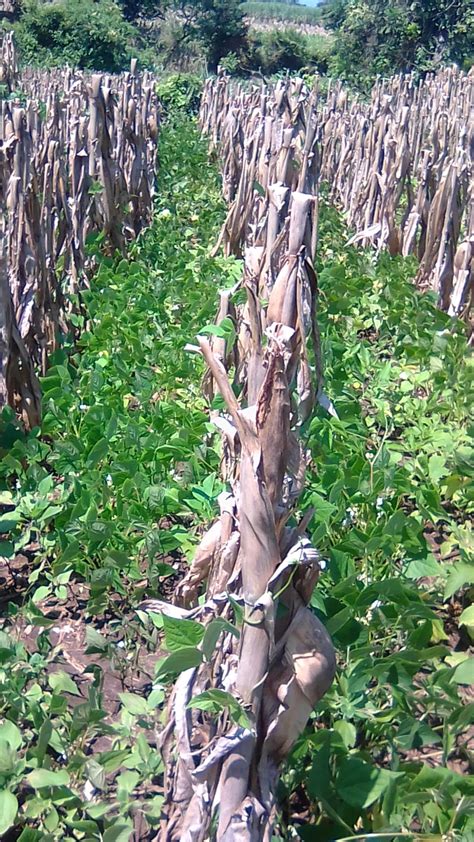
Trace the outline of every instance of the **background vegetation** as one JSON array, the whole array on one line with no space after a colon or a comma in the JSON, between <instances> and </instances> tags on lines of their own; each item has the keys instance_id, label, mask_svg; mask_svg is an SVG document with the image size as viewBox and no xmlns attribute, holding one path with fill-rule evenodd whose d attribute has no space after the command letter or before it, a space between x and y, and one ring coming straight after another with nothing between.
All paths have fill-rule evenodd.
<instances>
[{"instance_id":1,"label":"background vegetation","mask_svg":"<svg viewBox=\"0 0 474 842\"><path fill-rule=\"evenodd\" d=\"M237 0L119 0L85 0L79 4L71 0L44 2L40 0L21 0L13 24L24 61L44 65L67 63L89 69L117 71L126 68L131 55L139 56L143 64L162 70L214 71L221 60L229 72L246 75L257 73L268 75L291 71L326 74L340 77L366 91L378 74L386 75L413 70L420 75L452 61L469 68L474 56L474 13L472 5L460 0L421 0L386 3L381 0L325 0L317 9L282 3L241 3ZM327 36L305 30L305 26L321 22L326 26ZM247 14L251 21L265 21L265 26L248 23Z\"/></svg>"}]
</instances>

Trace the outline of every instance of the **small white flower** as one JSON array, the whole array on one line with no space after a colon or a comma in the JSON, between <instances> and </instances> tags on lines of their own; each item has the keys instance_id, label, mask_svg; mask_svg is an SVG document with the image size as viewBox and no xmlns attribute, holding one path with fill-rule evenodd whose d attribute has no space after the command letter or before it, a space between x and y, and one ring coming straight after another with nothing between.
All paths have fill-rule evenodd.
<instances>
[{"instance_id":1,"label":"small white flower","mask_svg":"<svg viewBox=\"0 0 474 842\"><path fill-rule=\"evenodd\" d=\"M106 475L105 479L106 483L109 487L112 486L113 482L111 474L110 473Z\"/></svg>"},{"instance_id":2,"label":"small white flower","mask_svg":"<svg viewBox=\"0 0 474 842\"><path fill-rule=\"evenodd\" d=\"M118 641L116 645L117 645L118 648L124 649L125 647L125 643L122 639L121 641Z\"/></svg>"},{"instance_id":3,"label":"small white flower","mask_svg":"<svg viewBox=\"0 0 474 842\"><path fill-rule=\"evenodd\" d=\"M357 515L357 511L354 507L350 507L346 509L346 515L342 522L343 526L347 527L353 524L356 520Z\"/></svg>"},{"instance_id":4,"label":"small white flower","mask_svg":"<svg viewBox=\"0 0 474 842\"><path fill-rule=\"evenodd\" d=\"M384 498L379 496L376 500L376 508L378 509L382 508L382 507L384 503Z\"/></svg>"},{"instance_id":5,"label":"small white flower","mask_svg":"<svg viewBox=\"0 0 474 842\"><path fill-rule=\"evenodd\" d=\"M382 604L380 600L374 600L369 607L369 610L373 610L381 607Z\"/></svg>"},{"instance_id":6,"label":"small white flower","mask_svg":"<svg viewBox=\"0 0 474 842\"><path fill-rule=\"evenodd\" d=\"M85 404L82 403L79 405L79 409L82 411L86 411L88 408L89 407Z\"/></svg>"},{"instance_id":7,"label":"small white flower","mask_svg":"<svg viewBox=\"0 0 474 842\"><path fill-rule=\"evenodd\" d=\"M319 562L319 568L322 572L323 571L327 568L327 563L325 559L320 559Z\"/></svg>"},{"instance_id":8,"label":"small white flower","mask_svg":"<svg viewBox=\"0 0 474 842\"><path fill-rule=\"evenodd\" d=\"M93 797L95 792L95 788L91 782L89 781L91 780L86 780L86 782L83 788L83 796L85 801L91 801Z\"/></svg>"}]
</instances>

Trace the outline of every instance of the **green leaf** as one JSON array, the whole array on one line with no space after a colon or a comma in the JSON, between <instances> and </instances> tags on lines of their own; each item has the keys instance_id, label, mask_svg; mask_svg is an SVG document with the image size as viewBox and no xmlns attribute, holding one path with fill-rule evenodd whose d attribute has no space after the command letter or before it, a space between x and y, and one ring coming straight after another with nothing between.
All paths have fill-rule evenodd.
<instances>
[{"instance_id":1,"label":"green leaf","mask_svg":"<svg viewBox=\"0 0 474 842\"><path fill-rule=\"evenodd\" d=\"M448 600L455 593L467 584L474 584L474 564L472 565L460 562L455 564L447 580L444 593L444 601Z\"/></svg>"},{"instance_id":2,"label":"green leaf","mask_svg":"<svg viewBox=\"0 0 474 842\"><path fill-rule=\"evenodd\" d=\"M175 652L185 647L195 646L199 644L203 638L205 631L205 627L201 624L192 620L174 618L163 615L163 624L165 632L165 646L171 652Z\"/></svg>"},{"instance_id":3,"label":"green leaf","mask_svg":"<svg viewBox=\"0 0 474 842\"><path fill-rule=\"evenodd\" d=\"M51 594L51 586L39 586L35 591L32 597L33 604L39 603Z\"/></svg>"},{"instance_id":4,"label":"green leaf","mask_svg":"<svg viewBox=\"0 0 474 842\"><path fill-rule=\"evenodd\" d=\"M327 630L330 635L335 635L339 630L345 626L347 622L351 620L353 615L353 609L350 607L346 607L341 610L328 619L326 623Z\"/></svg>"},{"instance_id":5,"label":"green leaf","mask_svg":"<svg viewBox=\"0 0 474 842\"><path fill-rule=\"evenodd\" d=\"M58 694L67 693L77 696L82 696L75 683L66 672L59 672L50 674L48 678L48 682L53 691Z\"/></svg>"},{"instance_id":6,"label":"green leaf","mask_svg":"<svg viewBox=\"0 0 474 842\"><path fill-rule=\"evenodd\" d=\"M14 794L7 790L0 790L0 835L5 834L8 829L14 825L18 809L18 801Z\"/></svg>"},{"instance_id":7,"label":"green leaf","mask_svg":"<svg viewBox=\"0 0 474 842\"><path fill-rule=\"evenodd\" d=\"M25 827L22 832L18 838L18 842L44 842L44 834L42 834L38 831L31 828Z\"/></svg>"},{"instance_id":8,"label":"green leaf","mask_svg":"<svg viewBox=\"0 0 474 842\"><path fill-rule=\"evenodd\" d=\"M315 507L315 512L314 516L317 521L326 522L330 520L332 514L336 511L336 507L330 503L318 493L313 492L311 496L311 504Z\"/></svg>"},{"instance_id":9,"label":"green leaf","mask_svg":"<svg viewBox=\"0 0 474 842\"><path fill-rule=\"evenodd\" d=\"M15 529L18 524L20 520L20 514L15 511L11 511L7 513L0 515L0 534L5 534L10 532Z\"/></svg>"},{"instance_id":10,"label":"green leaf","mask_svg":"<svg viewBox=\"0 0 474 842\"><path fill-rule=\"evenodd\" d=\"M234 636L239 637L239 633L238 629L226 620L217 618L209 623L206 628L202 643L202 650L207 661L211 660L215 650L219 636L224 631L229 632Z\"/></svg>"},{"instance_id":11,"label":"green leaf","mask_svg":"<svg viewBox=\"0 0 474 842\"><path fill-rule=\"evenodd\" d=\"M94 467L106 456L108 452L109 446L108 439L102 438L93 446L88 455L86 463L87 467L90 468Z\"/></svg>"},{"instance_id":12,"label":"green leaf","mask_svg":"<svg viewBox=\"0 0 474 842\"><path fill-rule=\"evenodd\" d=\"M128 842L133 831L133 827L131 825L118 822L111 827L107 828L103 835L103 842Z\"/></svg>"},{"instance_id":13,"label":"green leaf","mask_svg":"<svg viewBox=\"0 0 474 842\"><path fill-rule=\"evenodd\" d=\"M351 723L347 721L343 720L339 720L334 723L334 729L341 737L343 741L346 748L351 748L355 745L357 736L357 732L355 726Z\"/></svg>"},{"instance_id":14,"label":"green leaf","mask_svg":"<svg viewBox=\"0 0 474 842\"><path fill-rule=\"evenodd\" d=\"M405 576L410 579L414 580L426 577L439 576L443 574L443 567L439 564L431 553L429 553L423 558L415 559L410 561L405 571Z\"/></svg>"},{"instance_id":15,"label":"green leaf","mask_svg":"<svg viewBox=\"0 0 474 842\"><path fill-rule=\"evenodd\" d=\"M41 768L42 769L35 769L26 776L26 779L31 786L35 789L40 789L48 787L69 786L69 774L64 770L53 771Z\"/></svg>"},{"instance_id":16,"label":"green leaf","mask_svg":"<svg viewBox=\"0 0 474 842\"><path fill-rule=\"evenodd\" d=\"M232 720L237 724L245 728L250 728L250 723L247 714L242 706L231 693L217 689L213 689L202 693L195 697L188 703L188 707L195 708L217 714L226 709L227 709Z\"/></svg>"},{"instance_id":17,"label":"green leaf","mask_svg":"<svg viewBox=\"0 0 474 842\"><path fill-rule=\"evenodd\" d=\"M41 726L38 734L38 738L35 753L36 760L39 766L42 764L44 758L53 733L53 728L50 719L45 719Z\"/></svg>"},{"instance_id":18,"label":"green leaf","mask_svg":"<svg viewBox=\"0 0 474 842\"><path fill-rule=\"evenodd\" d=\"M13 750L18 750L22 743L22 736L20 730L16 724L9 720L4 720L0 725L0 739L6 741Z\"/></svg>"},{"instance_id":19,"label":"green leaf","mask_svg":"<svg viewBox=\"0 0 474 842\"><path fill-rule=\"evenodd\" d=\"M124 771L117 777L116 781L118 792L122 791L123 793L130 794L134 789L137 785L140 779L140 774L135 771Z\"/></svg>"},{"instance_id":20,"label":"green leaf","mask_svg":"<svg viewBox=\"0 0 474 842\"><path fill-rule=\"evenodd\" d=\"M0 540L0 557L8 559L12 557L15 551L13 542L6 541Z\"/></svg>"},{"instance_id":21,"label":"green leaf","mask_svg":"<svg viewBox=\"0 0 474 842\"><path fill-rule=\"evenodd\" d=\"M140 716L149 714L149 710L147 702L142 696L127 692L123 692L118 694L121 701L126 710L132 714Z\"/></svg>"},{"instance_id":22,"label":"green leaf","mask_svg":"<svg viewBox=\"0 0 474 842\"><path fill-rule=\"evenodd\" d=\"M381 797L391 782L404 773L397 773L375 767L355 757L347 757L340 764L336 782L337 791L341 798L349 805L360 809L368 807Z\"/></svg>"},{"instance_id":23,"label":"green leaf","mask_svg":"<svg viewBox=\"0 0 474 842\"><path fill-rule=\"evenodd\" d=\"M203 653L195 647L183 647L158 663L156 671L156 678L161 678L165 676L170 676L178 674L188 669L199 666L203 659Z\"/></svg>"},{"instance_id":24,"label":"green leaf","mask_svg":"<svg viewBox=\"0 0 474 842\"><path fill-rule=\"evenodd\" d=\"M436 484L440 479L448 473L446 466L446 462L445 458L439 455L434 454L429 458L428 463L428 470L430 479Z\"/></svg>"},{"instance_id":25,"label":"green leaf","mask_svg":"<svg viewBox=\"0 0 474 842\"><path fill-rule=\"evenodd\" d=\"M462 625L466 627L471 635L474 631L474 605L472 605L464 609L459 618L458 622L460 626Z\"/></svg>"},{"instance_id":26,"label":"green leaf","mask_svg":"<svg viewBox=\"0 0 474 842\"><path fill-rule=\"evenodd\" d=\"M474 685L474 657L469 657L462 661L455 669L451 680L457 684L461 684Z\"/></svg>"},{"instance_id":27,"label":"green leaf","mask_svg":"<svg viewBox=\"0 0 474 842\"><path fill-rule=\"evenodd\" d=\"M116 749L105 752L100 755L99 760L100 764L106 772L113 772L120 768L123 764L130 756L130 749Z\"/></svg>"},{"instance_id":28,"label":"green leaf","mask_svg":"<svg viewBox=\"0 0 474 842\"><path fill-rule=\"evenodd\" d=\"M101 653L106 651L108 646L107 641L100 632L96 630L92 625L86 625L86 641L87 647L86 652L87 654L94 653Z\"/></svg>"}]
</instances>

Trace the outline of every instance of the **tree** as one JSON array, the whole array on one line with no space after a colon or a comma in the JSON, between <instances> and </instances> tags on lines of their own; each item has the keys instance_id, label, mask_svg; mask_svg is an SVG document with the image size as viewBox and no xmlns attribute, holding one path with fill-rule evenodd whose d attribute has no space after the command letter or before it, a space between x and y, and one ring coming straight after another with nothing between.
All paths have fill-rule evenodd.
<instances>
[{"instance_id":1,"label":"tree","mask_svg":"<svg viewBox=\"0 0 474 842\"><path fill-rule=\"evenodd\" d=\"M391 3L380 0L337 0L329 5L326 14L336 28L337 36L334 70L342 76L368 87L377 74L384 75L415 70L422 73L434 70L446 63L455 62L462 65L474 53L474 10L463 0L396 0Z\"/></svg>"},{"instance_id":2,"label":"tree","mask_svg":"<svg viewBox=\"0 0 474 842\"><path fill-rule=\"evenodd\" d=\"M126 20L132 22L142 19L150 19L162 17L166 8L165 4L159 0L119 0L118 4L122 10L123 15Z\"/></svg>"},{"instance_id":3,"label":"tree","mask_svg":"<svg viewBox=\"0 0 474 842\"><path fill-rule=\"evenodd\" d=\"M184 41L196 41L202 46L210 71L215 71L221 58L231 52L237 52L244 44L247 32L247 27L239 0L171 0L171 5L182 24L183 28Z\"/></svg>"},{"instance_id":4,"label":"tree","mask_svg":"<svg viewBox=\"0 0 474 842\"><path fill-rule=\"evenodd\" d=\"M247 28L240 0L119 0L120 7L126 20L139 22L148 19L162 20L161 40L164 51L173 61L179 63L177 56L189 51L197 45L204 54L210 70L215 71L221 58L231 52L238 52L246 42Z\"/></svg>"},{"instance_id":5,"label":"tree","mask_svg":"<svg viewBox=\"0 0 474 842\"><path fill-rule=\"evenodd\" d=\"M20 20L14 26L16 40L24 63L49 66L67 64L80 68L100 71L117 72L126 68L130 60L131 50L130 46L135 33L134 28L124 20L119 6L112 0L81 0L81 4L73 0L58 0L54 2L41 3L36 0L27 0L22 4Z\"/></svg>"}]
</instances>

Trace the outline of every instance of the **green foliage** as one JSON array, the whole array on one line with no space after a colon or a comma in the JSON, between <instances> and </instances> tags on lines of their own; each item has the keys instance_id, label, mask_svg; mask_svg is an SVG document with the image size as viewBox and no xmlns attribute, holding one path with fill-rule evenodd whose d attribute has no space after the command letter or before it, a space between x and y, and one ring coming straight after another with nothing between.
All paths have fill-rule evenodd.
<instances>
[{"instance_id":1,"label":"green foliage","mask_svg":"<svg viewBox=\"0 0 474 842\"><path fill-rule=\"evenodd\" d=\"M305 70L322 73L326 73L332 48L332 39L321 36L306 35L292 29L276 30L265 32L251 32L249 40L249 50L244 61L247 70L258 69L267 76L282 71L300 71Z\"/></svg>"},{"instance_id":2,"label":"green foliage","mask_svg":"<svg viewBox=\"0 0 474 842\"><path fill-rule=\"evenodd\" d=\"M125 19L132 22L143 19L159 17L163 11L164 4L162 0L117 0Z\"/></svg>"},{"instance_id":3,"label":"green foliage","mask_svg":"<svg viewBox=\"0 0 474 842\"><path fill-rule=\"evenodd\" d=\"M364 87L368 87L377 74L385 76L414 69L419 72L435 71L444 64L453 62L470 64L474 55L474 11L471 5L460 0L417 0L409 4L401 0L394 3L387 3L382 0L341 0L329 6L325 14L329 24L337 29L337 39L333 72Z\"/></svg>"},{"instance_id":4,"label":"green foliage","mask_svg":"<svg viewBox=\"0 0 474 842\"><path fill-rule=\"evenodd\" d=\"M321 408L306 429L314 468L308 477L304 503L316 507L311 527L313 540L328 564L313 597L313 606L331 633L338 651L339 669L335 685L314 712L315 724L325 723L327 730L307 729L290 758L283 786L289 799L294 788L303 789L316 825L297 829L304 840L349 837L355 826L373 834L414 830L465 839L474 828L471 809L474 781L455 772L465 756L463 735L473 712L465 709L463 685L472 681L472 661L459 620L457 650L451 647L453 605L468 603L474 574L472 530L468 523L473 510L474 468L469 409L473 398L472 360L468 356L463 327L436 309L429 295L420 296L410 282L413 262L339 246L345 236L335 211L322 208L319 251L320 293L319 317L326 368L326 390L338 417ZM454 552L455 565L442 559ZM428 758L435 768L423 765Z\"/></svg>"},{"instance_id":5,"label":"green foliage","mask_svg":"<svg viewBox=\"0 0 474 842\"><path fill-rule=\"evenodd\" d=\"M247 30L239 0L182 0L172 0L174 6L178 12L185 20L184 29L186 40L198 42L202 47L210 70L215 71L221 58L231 52L238 51L244 44Z\"/></svg>"},{"instance_id":6,"label":"green foliage","mask_svg":"<svg viewBox=\"0 0 474 842\"><path fill-rule=\"evenodd\" d=\"M179 112L184 111L190 114L196 114L199 109L200 99L203 85L203 81L201 77L195 74L187 73L175 73L167 76L160 80L157 86L157 92L165 112Z\"/></svg>"},{"instance_id":7,"label":"green foliage","mask_svg":"<svg viewBox=\"0 0 474 842\"><path fill-rule=\"evenodd\" d=\"M276 29L265 31L250 30L245 47L237 53L231 53L220 61L222 65L231 75L247 74L258 71L267 76L287 72L298 72L326 74L330 63L334 40L330 37L304 34L295 29L288 28L282 30Z\"/></svg>"},{"instance_id":8,"label":"green foliage","mask_svg":"<svg viewBox=\"0 0 474 842\"><path fill-rule=\"evenodd\" d=\"M240 51L245 44L247 30L239 0L162 0L154 4L156 15L154 29L145 31L156 46L158 57L165 68L188 72L203 69L203 65L207 65L208 71L215 72L220 59L230 53ZM127 7L126 14L133 18L135 8L141 13L140 5L132 0L131 4L123 2Z\"/></svg>"},{"instance_id":9,"label":"green foliage","mask_svg":"<svg viewBox=\"0 0 474 842\"><path fill-rule=\"evenodd\" d=\"M131 45L135 31L123 18L119 6L112 0L83 0L79 3L74 0L59 0L43 3L38 0L24 0L20 21L14 26L16 39L23 62L43 66L50 66L68 64L75 67L100 71L118 72L126 68L131 56Z\"/></svg>"}]
</instances>

